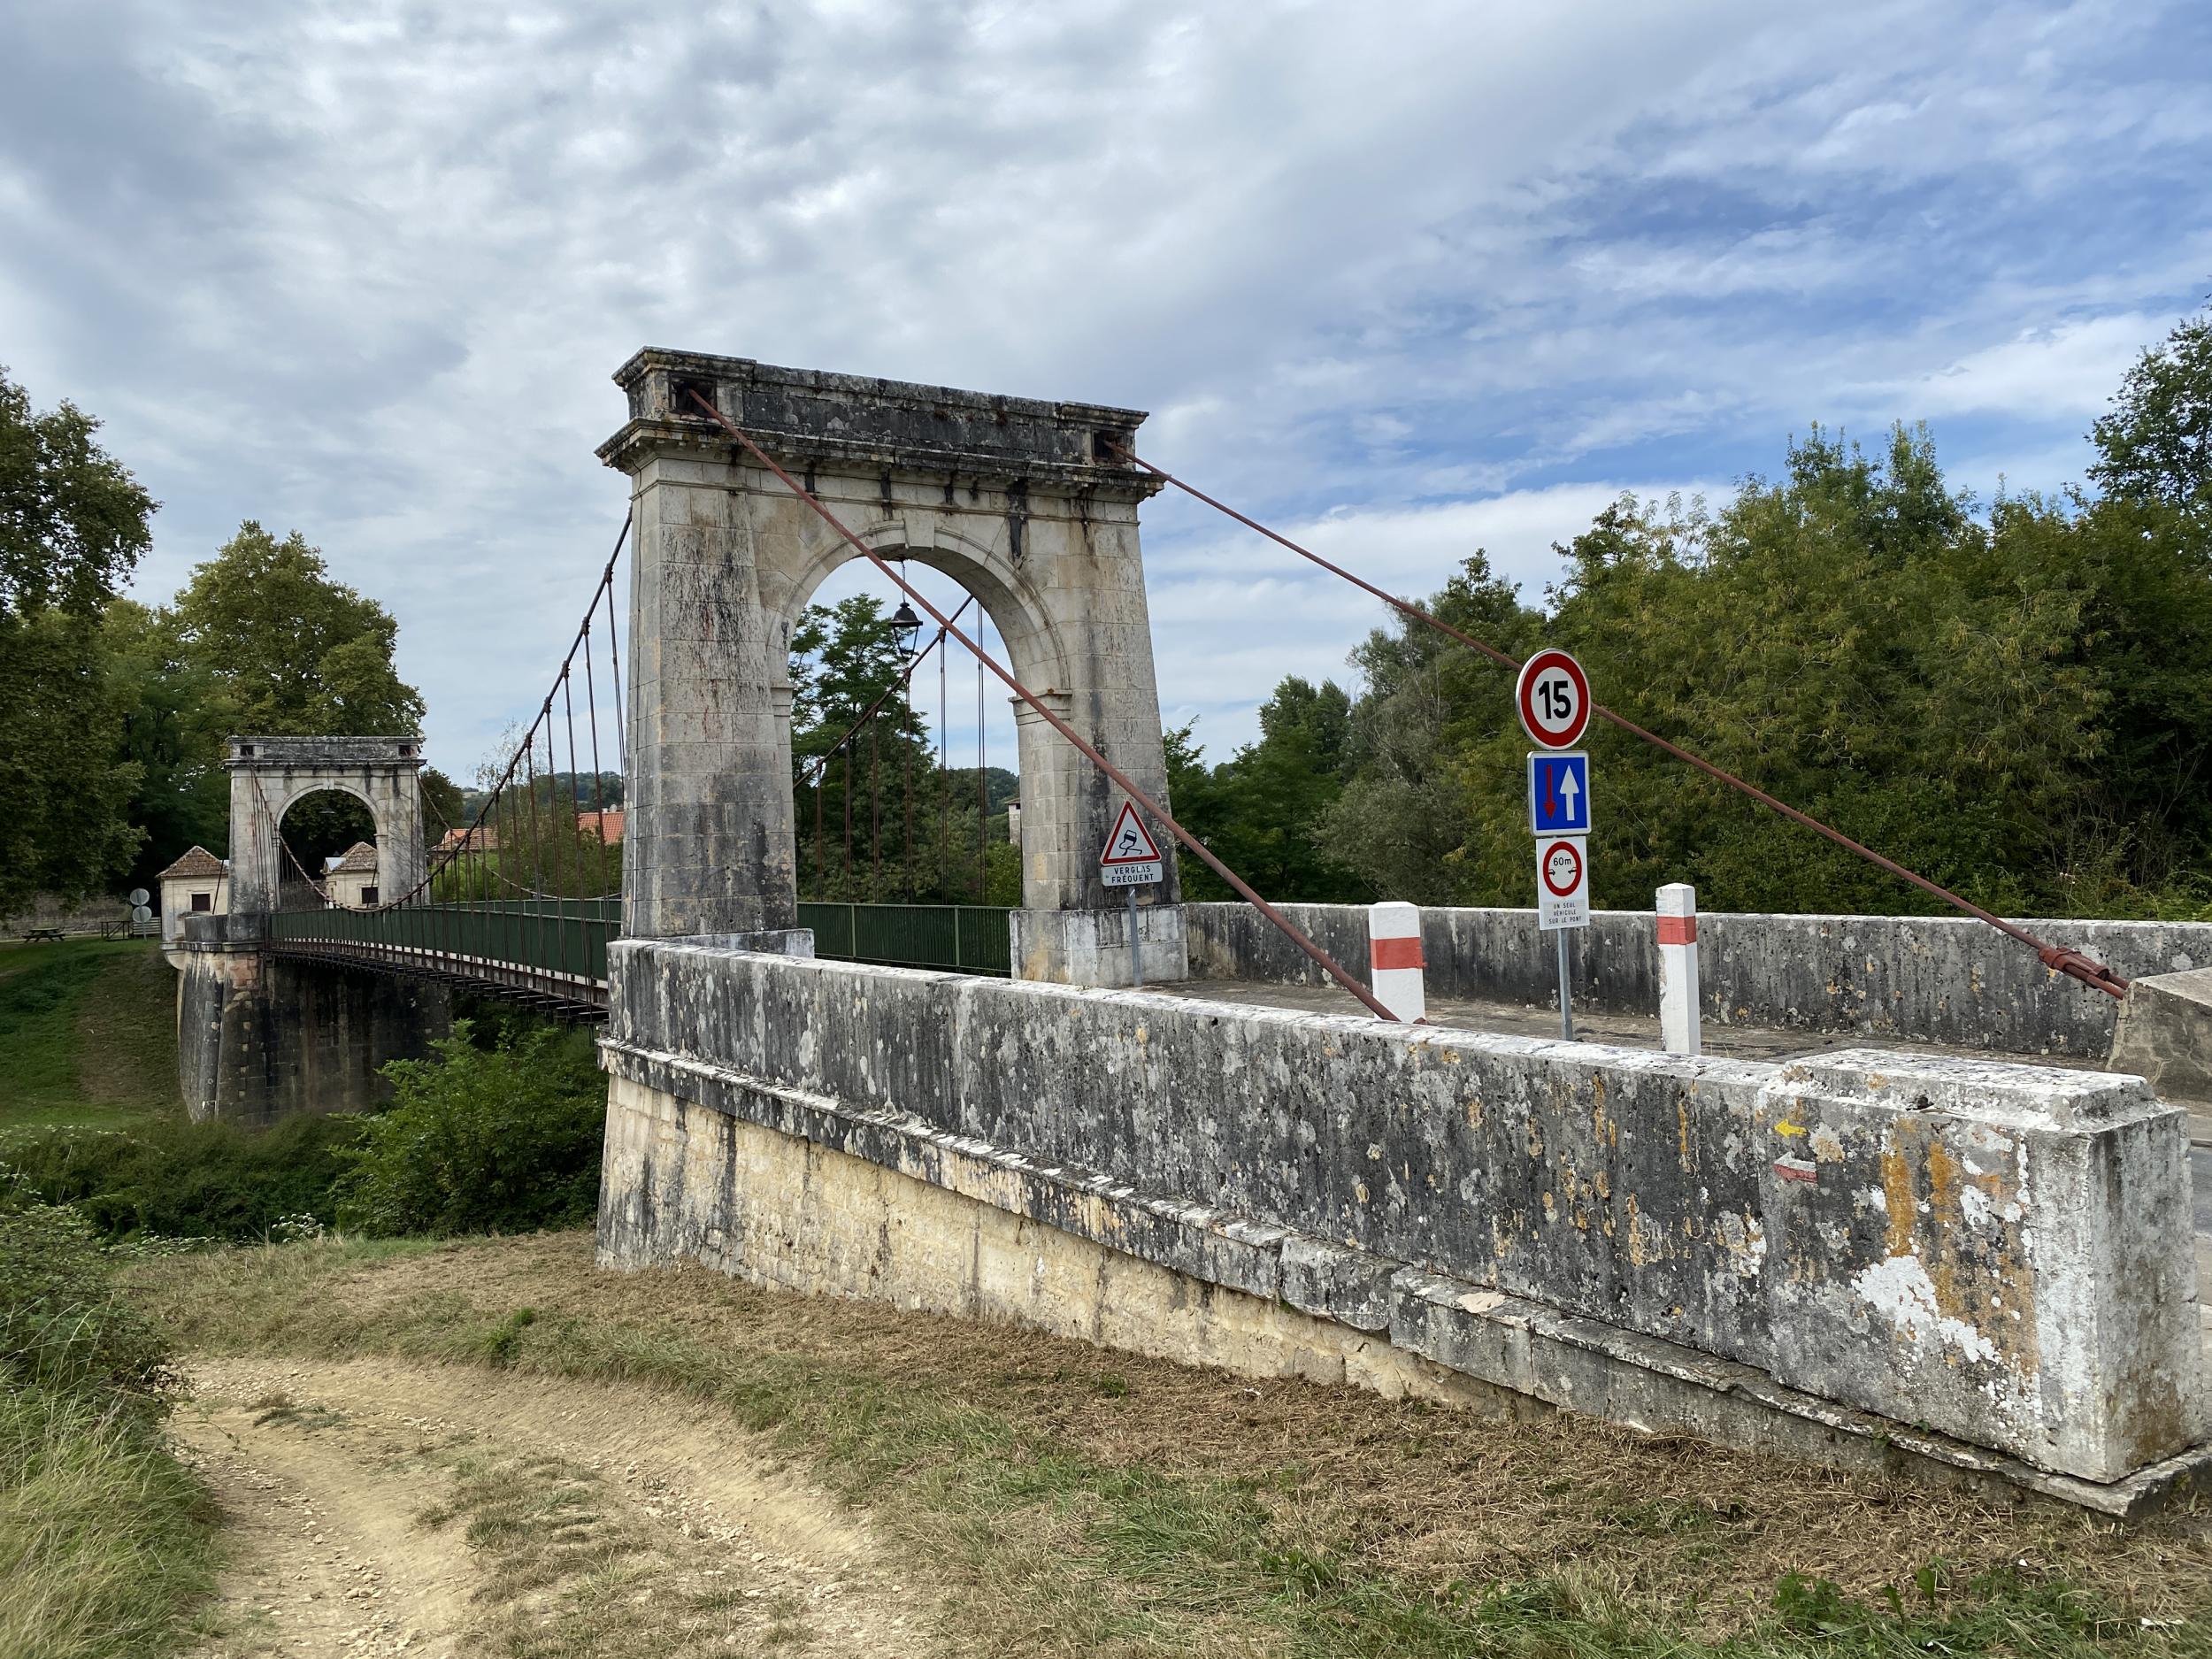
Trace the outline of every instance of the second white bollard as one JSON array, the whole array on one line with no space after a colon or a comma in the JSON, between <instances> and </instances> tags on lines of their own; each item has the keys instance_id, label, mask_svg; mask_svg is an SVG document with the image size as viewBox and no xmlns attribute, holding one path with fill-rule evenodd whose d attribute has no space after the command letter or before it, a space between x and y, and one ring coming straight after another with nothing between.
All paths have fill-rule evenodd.
<instances>
[{"instance_id":1,"label":"second white bollard","mask_svg":"<svg viewBox=\"0 0 2212 1659\"><path fill-rule=\"evenodd\" d=\"M1701 1053L1700 1000L1697 909L1694 887L1678 882L1659 887L1656 894L1656 921L1660 963L1662 1038L1667 1053L1695 1056Z\"/></svg>"},{"instance_id":2,"label":"second white bollard","mask_svg":"<svg viewBox=\"0 0 2212 1659\"><path fill-rule=\"evenodd\" d=\"M1401 1021L1410 1024L1424 1020L1425 1009L1420 911L1417 906L1402 902L1382 902L1370 906L1371 963L1371 987L1376 998Z\"/></svg>"}]
</instances>

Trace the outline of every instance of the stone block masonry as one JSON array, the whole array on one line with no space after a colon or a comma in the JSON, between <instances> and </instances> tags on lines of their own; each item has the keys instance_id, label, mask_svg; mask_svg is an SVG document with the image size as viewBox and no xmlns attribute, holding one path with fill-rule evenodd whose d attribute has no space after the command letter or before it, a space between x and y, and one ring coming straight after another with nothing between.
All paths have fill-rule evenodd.
<instances>
[{"instance_id":1,"label":"stone block masonry","mask_svg":"<svg viewBox=\"0 0 2212 1659\"><path fill-rule=\"evenodd\" d=\"M1033 1322L1159 1353L1447 1392L1486 1385L1643 1425L1853 1461L1905 1450L1955 1469L1993 1471L2116 1510L2187 1466L2208 1430L2188 1228L2184 1120L2129 1079L1851 1051L1782 1068L1162 998L831 964L670 941L617 944L604 1060L614 1079L600 1225L603 1260L619 1265L692 1256L774 1282ZM1153 1286L1125 1309L1071 1290L1077 1265Z\"/></svg>"},{"instance_id":2,"label":"stone block masonry","mask_svg":"<svg viewBox=\"0 0 2212 1659\"><path fill-rule=\"evenodd\" d=\"M1704 1024L1803 1029L2024 1055L2103 1058L2110 1052L2118 1003L2045 967L2033 952L1972 918L1707 913L1699 916L1701 1017ZM1549 1005L1556 971L1550 937L1538 933L1531 910L1432 907L1422 913L1430 996ZM1575 944L1572 994L1576 1005L1605 1013L1656 1015L1662 979L1652 913L1599 911ZM1194 979L1320 984L1320 971L1244 904L1194 903L1184 906ZM2064 920L2027 921L2039 935L2078 948L2131 979L2212 964L2212 925ZM1279 908L1339 960L1356 960L1364 947L1365 907L1288 903Z\"/></svg>"},{"instance_id":3,"label":"stone block masonry","mask_svg":"<svg viewBox=\"0 0 2212 1659\"><path fill-rule=\"evenodd\" d=\"M389 1102L393 1091L380 1068L391 1060L426 1058L430 1043L450 1030L450 996L442 987L373 971L272 956L255 949L259 917L195 916L187 919L185 938L169 958L179 968L178 1040L180 1090L188 1113L195 1121L219 1119L257 1129L298 1114L364 1111Z\"/></svg>"},{"instance_id":4,"label":"stone block masonry","mask_svg":"<svg viewBox=\"0 0 2212 1659\"><path fill-rule=\"evenodd\" d=\"M965 587L988 619L992 650L1041 701L1157 798L1167 780L1139 536L1138 506L1161 485L1111 457L1144 419L1142 412L1079 403L1048 403L652 348L618 370L630 418L599 453L632 479L635 551L631 606L624 933L648 938L789 927L795 918L798 857L792 780L790 643L819 584L856 552L783 483L741 453L694 398L705 398L750 436L879 557L932 566ZM1125 984L1129 970L1125 903L1102 885L1095 860L1120 802L1110 781L1024 703L1017 708L1023 910L1013 923L1018 976L1071 983ZM1182 979L1187 963L1173 851L1167 848L1164 885L1144 896L1140 944L1147 978Z\"/></svg>"}]
</instances>

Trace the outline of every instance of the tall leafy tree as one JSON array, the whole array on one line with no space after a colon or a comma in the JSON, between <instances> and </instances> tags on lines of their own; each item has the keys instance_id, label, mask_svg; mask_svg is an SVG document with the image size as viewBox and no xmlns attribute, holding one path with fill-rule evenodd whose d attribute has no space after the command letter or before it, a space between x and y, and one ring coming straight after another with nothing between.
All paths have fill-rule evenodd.
<instances>
[{"instance_id":1,"label":"tall leafy tree","mask_svg":"<svg viewBox=\"0 0 2212 1659\"><path fill-rule=\"evenodd\" d=\"M2091 437L2100 454L2089 474L2107 495L2139 502L2156 502L2212 519L2212 311L2181 322L2161 345L2147 350L2126 375L2110 412L2095 422Z\"/></svg>"},{"instance_id":2,"label":"tall leafy tree","mask_svg":"<svg viewBox=\"0 0 2212 1659\"><path fill-rule=\"evenodd\" d=\"M13 909L42 888L70 898L100 887L121 874L141 838L125 810L138 776L132 763L118 757L112 741L119 699L101 663L99 614L150 544L149 520L157 503L96 440L98 422L66 403L42 413L34 410L27 393L0 371L0 910Z\"/></svg>"},{"instance_id":3,"label":"tall leafy tree","mask_svg":"<svg viewBox=\"0 0 2212 1659\"><path fill-rule=\"evenodd\" d=\"M133 884L150 887L157 872L193 844L220 853L227 851L229 782L219 764L229 715L214 676L188 656L172 616L120 597L110 603L103 617L101 645L118 718L118 753L137 773L127 809L128 819L145 833L128 876Z\"/></svg>"},{"instance_id":4,"label":"tall leafy tree","mask_svg":"<svg viewBox=\"0 0 2212 1659\"><path fill-rule=\"evenodd\" d=\"M972 767L940 771L929 731L910 690L898 688L904 663L880 599L865 594L808 609L793 632L791 648L793 760L801 895L856 901L1014 902L1019 888L1018 859L1005 842L1002 815L994 837ZM990 812L1001 815L1012 780L995 768L983 780ZM840 741L887 690L891 693L873 716L841 750Z\"/></svg>"},{"instance_id":5,"label":"tall leafy tree","mask_svg":"<svg viewBox=\"0 0 2212 1659\"><path fill-rule=\"evenodd\" d=\"M1190 727L1170 734L1171 802L1179 818L1230 866L1269 897L1290 901L1323 901L1363 897L1364 884L1326 849L1317 830L1342 792L1350 751L1351 698L1332 680L1317 687L1295 675L1284 680L1260 711L1261 738L1209 771L1197 757ZM1197 860L1181 863L1186 892L1193 898L1228 897L1227 885Z\"/></svg>"},{"instance_id":6,"label":"tall leafy tree","mask_svg":"<svg viewBox=\"0 0 2212 1659\"><path fill-rule=\"evenodd\" d=\"M254 521L247 521L214 557L196 568L172 611L186 657L211 676L235 731L280 735L413 734L419 733L425 706L419 692L399 678L394 662L397 624L382 605L332 579L320 552L295 530L280 541Z\"/></svg>"},{"instance_id":7,"label":"tall leafy tree","mask_svg":"<svg viewBox=\"0 0 2212 1659\"><path fill-rule=\"evenodd\" d=\"M174 635L180 662L199 680L223 730L203 764L219 759L219 736L227 733L283 735L419 734L425 710L420 694L399 678L394 661L397 624L382 604L332 579L324 556L296 530L280 540L250 519L211 559L197 566L162 622ZM286 815L285 839L311 872L319 857L373 837L375 826L366 809L350 796L326 791L302 802Z\"/></svg>"}]
</instances>

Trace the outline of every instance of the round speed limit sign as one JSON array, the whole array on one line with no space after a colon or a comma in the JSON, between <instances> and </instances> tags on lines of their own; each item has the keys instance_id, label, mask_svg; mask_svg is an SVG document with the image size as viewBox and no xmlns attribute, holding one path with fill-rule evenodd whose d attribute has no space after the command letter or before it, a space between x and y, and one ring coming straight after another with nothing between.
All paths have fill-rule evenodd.
<instances>
[{"instance_id":1,"label":"round speed limit sign","mask_svg":"<svg viewBox=\"0 0 2212 1659\"><path fill-rule=\"evenodd\" d=\"M1533 654L1522 667L1517 684L1516 699L1520 720L1532 739L1547 749L1571 749L1579 741L1587 726L1592 704L1587 679L1578 661L1565 652L1548 648Z\"/></svg>"}]
</instances>

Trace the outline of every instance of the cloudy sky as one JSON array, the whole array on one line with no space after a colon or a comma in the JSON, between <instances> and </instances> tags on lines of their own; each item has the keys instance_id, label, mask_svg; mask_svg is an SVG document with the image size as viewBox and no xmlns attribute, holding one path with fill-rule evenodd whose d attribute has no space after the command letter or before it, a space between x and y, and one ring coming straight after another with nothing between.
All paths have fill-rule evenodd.
<instances>
[{"instance_id":1,"label":"cloudy sky","mask_svg":"<svg viewBox=\"0 0 2212 1659\"><path fill-rule=\"evenodd\" d=\"M465 773L508 718L534 704L623 516L624 483L591 454L623 414L610 372L647 342L1005 392L1146 407L1150 457L1410 593L1432 590L1477 545L1539 597L1563 540L1619 489L1724 491L1816 419L1864 434L1924 418L1958 482L2047 488L2081 476L2084 431L2132 357L2212 290L2212 9L2200 4L1266 4L566 6L21 0L0 12L0 359L40 403L78 402L164 503L137 593L161 600L245 518L303 533L402 621L401 667L428 695L433 756ZM1189 506L1162 498L1145 526L1164 703L1219 756L1253 733L1252 710L1282 673L1334 674L1376 612Z\"/></svg>"}]
</instances>

